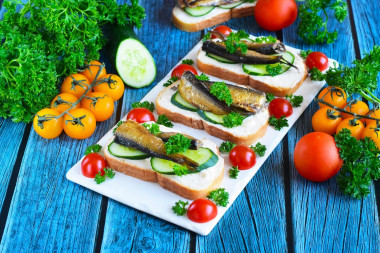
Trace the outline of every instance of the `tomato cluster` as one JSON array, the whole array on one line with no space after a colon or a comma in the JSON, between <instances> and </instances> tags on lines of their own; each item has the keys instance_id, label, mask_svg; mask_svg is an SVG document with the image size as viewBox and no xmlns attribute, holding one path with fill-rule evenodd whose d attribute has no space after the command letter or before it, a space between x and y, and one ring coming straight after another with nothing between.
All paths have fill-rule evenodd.
<instances>
[{"instance_id":1,"label":"tomato cluster","mask_svg":"<svg viewBox=\"0 0 380 253\"><path fill-rule=\"evenodd\" d=\"M97 121L104 121L110 118L114 111L114 102L120 99L124 92L124 84L120 77L113 74L107 74L106 69L97 61L91 61L84 71L66 77L61 86L61 93L56 96L51 103L51 108L46 108L39 111L34 117L33 124L35 130L42 138L51 139L58 137L63 130L69 136L76 139L84 139L90 137L95 131Z\"/></svg>"}]
</instances>

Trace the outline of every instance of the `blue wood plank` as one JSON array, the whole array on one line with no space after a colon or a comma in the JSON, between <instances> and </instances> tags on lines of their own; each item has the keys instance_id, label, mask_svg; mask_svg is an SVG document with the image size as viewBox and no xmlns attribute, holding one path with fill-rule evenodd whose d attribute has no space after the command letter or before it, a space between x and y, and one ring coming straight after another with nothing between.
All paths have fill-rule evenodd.
<instances>
[{"instance_id":1,"label":"blue wood plank","mask_svg":"<svg viewBox=\"0 0 380 253\"><path fill-rule=\"evenodd\" d=\"M284 187L283 147L281 143L275 150L266 162L240 195L236 201L214 229L207 237L197 236L196 252L233 252L237 251L246 252L279 252L287 250L286 235L285 192ZM274 35L273 33L269 33L258 27L253 17L245 17L247 18L233 19L226 24L233 29L240 30L242 29L254 35Z\"/></svg>"},{"instance_id":2,"label":"blue wood plank","mask_svg":"<svg viewBox=\"0 0 380 253\"><path fill-rule=\"evenodd\" d=\"M298 173L294 167L293 160L293 152L295 145L300 138L306 134L312 131L311 122L311 118L313 114L319 107L314 103L306 110L304 114L289 133L289 143L291 174L292 217L294 236L295 252L325 252L338 251L349 252L353 251L370 252L379 252L379 229L375 196L372 188L372 193L366 198L360 201L344 196L340 193L336 183L335 178L323 183L313 183L302 178ZM334 22L330 27L333 29L337 28L339 33L338 41L333 44L327 45L318 45L314 46L306 45L295 36L296 32L296 24L284 30L284 43L305 49L310 49L323 52L328 56L335 59L344 64L350 64L355 58L355 54L349 20L347 18L344 23L340 25Z\"/></svg>"}]
</instances>

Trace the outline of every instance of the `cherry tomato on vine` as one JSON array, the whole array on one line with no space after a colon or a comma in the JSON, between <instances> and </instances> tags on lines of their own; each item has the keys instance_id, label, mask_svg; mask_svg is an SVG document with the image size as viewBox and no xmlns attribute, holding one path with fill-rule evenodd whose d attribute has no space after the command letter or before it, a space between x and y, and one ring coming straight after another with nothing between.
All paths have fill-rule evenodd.
<instances>
[{"instance_id":1,"label":"cherry tomato on vine","mask_svg":"<svg viewBox=\"0 0 380 253\"><path fill-rule=\"evenodd\" d=\"M42 137L48 139L52 139L58 137L61 133L63 129L63 117L55 119L50 117L52 117L60 115L60 112L56 110L48 108L47 108L40 110L35 116L33 120L33 126L35 131Z\"/></svg>"},{"instance_id":2,"label":"cherry tomato on vine","mask_svg":"<svg viewBox=\"0 0 380 253\"><path fill-rule=\"evenodd\" d=\"M142 123L151 121L155 121L155 119L153 113L149 110L145 108L134 108L128 113L127 118L129 120L133 120L139 123Z\"/></svg>"},{"instance_id":3,"label":"cherry tomato on vine","mask_svg":"<svg viewBox=\"0 0 380 253\"><path fill-rule=\"evenodd\" d=\"M70 115L65 113L64 118L63 127L66 134L72 138L77 139L84 139L89 137L94 133L96 126L96 121L95 117L89 110L82 108L77 108L79 109L74 109L70 111ZM72 115L73 117L70 116Z\"/></svg>"},{"instance_id":4,"label":"cherry tomato on vine","mask_svg":"<svg viewBox=\"0 0 380 253\"><path fill-rule=\"evenodd\" d=\"M189 207L187 211L187 215L189 219L195 222L200 223L204 223L210 221L216 217L217 215L217 207L213 201L206 199L197 199L192 202Z\"/></svg>"},{"instance_id":5,"label":"cherry tomato on vine","mask_svg":"<svg viewBox=\"0 0 380 253\"><path fill-rule=\"evenodd\" d=\"M276 118L280 118L282 116L288 117L293 114L293 110L292 106L288 100L281 98L276 98L269 103L269 109L270 115L276 117Z\"/></svg>"},{"instance_id":6,"label":"cherry tomato on vine","mask_svg":"<svg viewBox=\"0 0 380 253\"><path fill-rule=\"evenodd\" d=\"M232 31L229 27L224 25L220 25L213 29L214 30L219 32L225 36L228 36ZM211 39L215 39L218 38L218 37L212 34L211 37Z\"/></svg>"},{"instance_id":7,"label":"cherry tomato on vine","mask_svg":"<svg viewBox=\"0 0 380 253\"><path fill-rule=\"evenodd\" d=\"M97 122L98 121L104 121L110 118L112 115L114 111L114 102L112 98L110 96L103 92L91 92L93 93L89 93L82 99L81 103L81 107L86 109L90 111L95 117Z\"/></svg>"},{"instance_id":8,"label":"cherry tomato on vine","mask_svg":"<svg viewBox=\"0 0 380 253\"><path fill-rule=\"evenodd\" d=\"M105 174L104 169L106 166L106 162L104 158L100 155L97 153L90 153L84 157L81 163L81 168L82 174L86 177L91 178L95 178L96 174L100 171L102 176L103 175Z\"/></svg>"},{"instance_id":9,"label":"cherry tomato on vine","mask_svg":"<svg viewBox=\"0 0 380 253\"><path fill-rule=\"evenodd\" d=\"M52 109L54 109L60 112L61 113L65 111L71 107L71 105L75 103L78 99L75 95L68 93L60 93L54 98L51 104ZM79 102L75 107L71 108L73 109L81 107Z\"/></svg>"},{"instance_id":10,"label":"cherry tomato on vine","mask_svg":"<svg viewBox=\"0 0 380 253\"><path fill-rule=\"evenodd\" d=\"M255 7L254 12L254 16L258 24L263 28L269 31L277 31L289 26L296 20L298 11L297 6L294 0L258 0Z\"/></svg>"},{"instance_id":11,"label":"cherry tomato on vine","mask_svg":"<svg viewBox=\"0 0 380 253\"><path fill-rule=\"evenodd\" d=\"M101 64L99 61L94 60L90 62L85 70L80 73L81 74L83 74L87 78L90 83L94 80L100 68ZM102 78L107 74L105 68L103 68L100 73L98 77L98 79Z\"/></svg>"},{"instance_id":12,"label":"cherry tomato on vine","mask_svg":"<svg viewBox=\"0 0 380 253\"><path fill-rule=\"evenodd\" d=\"M366 136L367 137L373 140L379 149L380 149L380 134L379 130L377 133L375 130L377 125L375 121L371 122L365 127L365 128L362 134L362 136L363 140Z\"/></svg>"},{"instance_id":13,"label":"cherry tomato on vine","mask_svg":"<svg viewBox=\"0 0 380 253\"><path fill-rule=\"evenodd\" d=\"M347 105L344 109L349 112L355 113L359 115L365 115L369 112L369 108L367 104L362 101L357 101L357 102L350 105ZM346 113L342 113L343 118L347 118L352 117L354 116ZM364 124L365 120L366 119L360 119Z\"/></svg>"},{"instance_id":14,"label":"cherry tomato on vine","mask_svg":"<svg viewBox=\"0 0 380 253\"><path fill-rule=\"evenodd\" d=\"M198 75L197 71L193 66L186 64L180 64L173 69L171 77L176 77L180 79L181 78L183 73L187 71L189 71L193 73L194 75Z\"/></svg>"},{"instance_id":15,"label":"cherry tomato on vine","mask_svg":"<svg viewBox=\"0 0 380 253\"><path fill-rule=\"evenodd\" d=\"M246 146L241 145L237 145L231 150L229 154L229 158L233 166L237 166L239 170L246 170L251 168L255 165L256 161L256 156L254 151L250 148Z\"/></svg>"},{"instance_id":16,"label":"cherry tomato on vine","mask_svg":"<svg viewBox=\"0 0 380 253\"><path fill-rule=\"evenodd\" d=\"M328 134L320 132L312 132L302 137L295 146L294 155L294 160L295 166L299 173L305 178L312 181L321 182L329 179L335 175L340 169L343 163L343 162L340 158L338 149L335 143L334 137Z\"/></svg>"},{"instance_id":17,"label":"cherry tomato on vine","mask_svg":"<svg viewBox=\"0 0 380 253\"><path fill-rule=\"evenodd\" d=\"M62 84L61 89L61 93L69 93L75 95L78 99L83 95L90 85L89 81L84 75L80 74L73 74L67 77L66 77Z\"/></svg>"},{"instance_id":18,"label":"cherry tomato on vine","mask_svg":"<svg viewBox=\"0 0 380 253\"><path fill-rule=\"evenodd\" d=\"M119 100L123 95L125 86L123 82L119 76L112 74L107 74L101 79L99 80L103 80L102 82L94 87L94 91L99 92L103 92L107 94L115 101Z\"/></svg>"},{"instance_id":19,"label":"cherry tomato on vine","mask_svg":"<svg viewBox=\"0 0 380 253\"><path fill-rule=\"evenodd\" d=\"M313 69L315 66L318 70L323 71L327 69L329 65L328 58L326 55L320 52L313 52L309 54L306 59L306 64L309 69Z\"/></svg>"},{"instance_id":20,"label":"cherry tomato on vine","mask_svg":"<svg viewBox=\"0 0 380 253\"><path fill-rule=\"evenodd\" d=\"M346 128L350 130L351 132L351 136L355 137L356 139L360 139L362 136L364 129L365 128L363 123L359 120L355 120L355 122L354 124L352 120L355 118L351 117L350 118L346 118L341 121L338 125L336 131L337 135L342 129Z\"/></svg>"},{"instance_id":21,"label":"cherry tomato on vine","mask_svg":"<svg viewBox=\"0 0 380 253\"><path fill-rule=\"evenodd\" d=\"M369 113L367 113L367 116L369 116L373 118L380 119L380 108L378 109L369 111ZM376 122L375 120L369 119L364 119L364 120L366 124L367 125L368 125L372 122Z\"/></svg>"},{"instance_id":22,"label":"cherry tomato on vine","mask_svg":"<svg viewBox=\"0 0 380 253\"><path fill-rule=\"evenodd\" d=\"M322 100L330 104L340 108L344 108L346 106L347 102L347 96L344 90L338 87L332 86L328 86L321 91L318 96L318 99ZM319 104L320 107L326 107L327 105L320 103Z\"/></svg>"},{"instance_id":23,"label":"cherry tomato on vine","mask_svg":"<svg viewBox=\"0 0 380 253\"><path fill-rule=\"evenodd\" d=\"M328 107L322 107L316 112L315 113L312 118L312 122L313 130L316 132L323 132L332 135L336 133L336 131L337 127L342 120L340 113L338 111L334 111L332 108Z\"/></svg>"}]
</instances>

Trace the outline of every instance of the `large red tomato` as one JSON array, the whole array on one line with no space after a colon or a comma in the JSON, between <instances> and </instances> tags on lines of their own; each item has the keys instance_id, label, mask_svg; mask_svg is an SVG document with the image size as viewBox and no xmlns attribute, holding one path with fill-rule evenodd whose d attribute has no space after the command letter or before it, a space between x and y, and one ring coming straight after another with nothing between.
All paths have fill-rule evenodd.
<instances>
[{"instance_id":1,"label":"large red tomato","mask_svg":"<svg viewBox=\"0 0 380 253\"><path fill-rule=\"evenodd\" d=\"M343 162L340 158L338 149L336 146L334 138L328 134L320 132L313 132L302 137L296 145L294 152L294 159L295 167L302 176L310 180L319 182L327 180L334 176L340 169Z\"/></svg>"},{"instance_id":2,"label":"large red tomato","mask_svg":"<svg viewBox=\"0 0 380 253\"><path fill-rule=\"evenodd\" d=\"M280 30L286 27L291 25L296 19L298 10L296 4L294 0L258 0L254 12L255 18L257 23L263 28L270 31L275 31Z\"/></svg>"}]
</instances>

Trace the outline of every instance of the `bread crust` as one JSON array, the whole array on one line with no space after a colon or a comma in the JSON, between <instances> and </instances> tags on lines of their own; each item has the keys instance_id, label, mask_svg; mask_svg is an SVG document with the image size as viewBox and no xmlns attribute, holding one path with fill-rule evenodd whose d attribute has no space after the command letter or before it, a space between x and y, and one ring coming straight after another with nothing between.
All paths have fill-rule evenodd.
<instances>
[{"instance_id":1,"label":"bread crust","mask_svg":"<svg viewBox=\"0 0 380 253\"><path fill-rule=\"evenodd\" d=\"M254 10L255 6L247 6L249 7L235 8L231 9L231 18L239 18L243 17L252 16L254 15Z\"/></svg>"}]
</instances>

